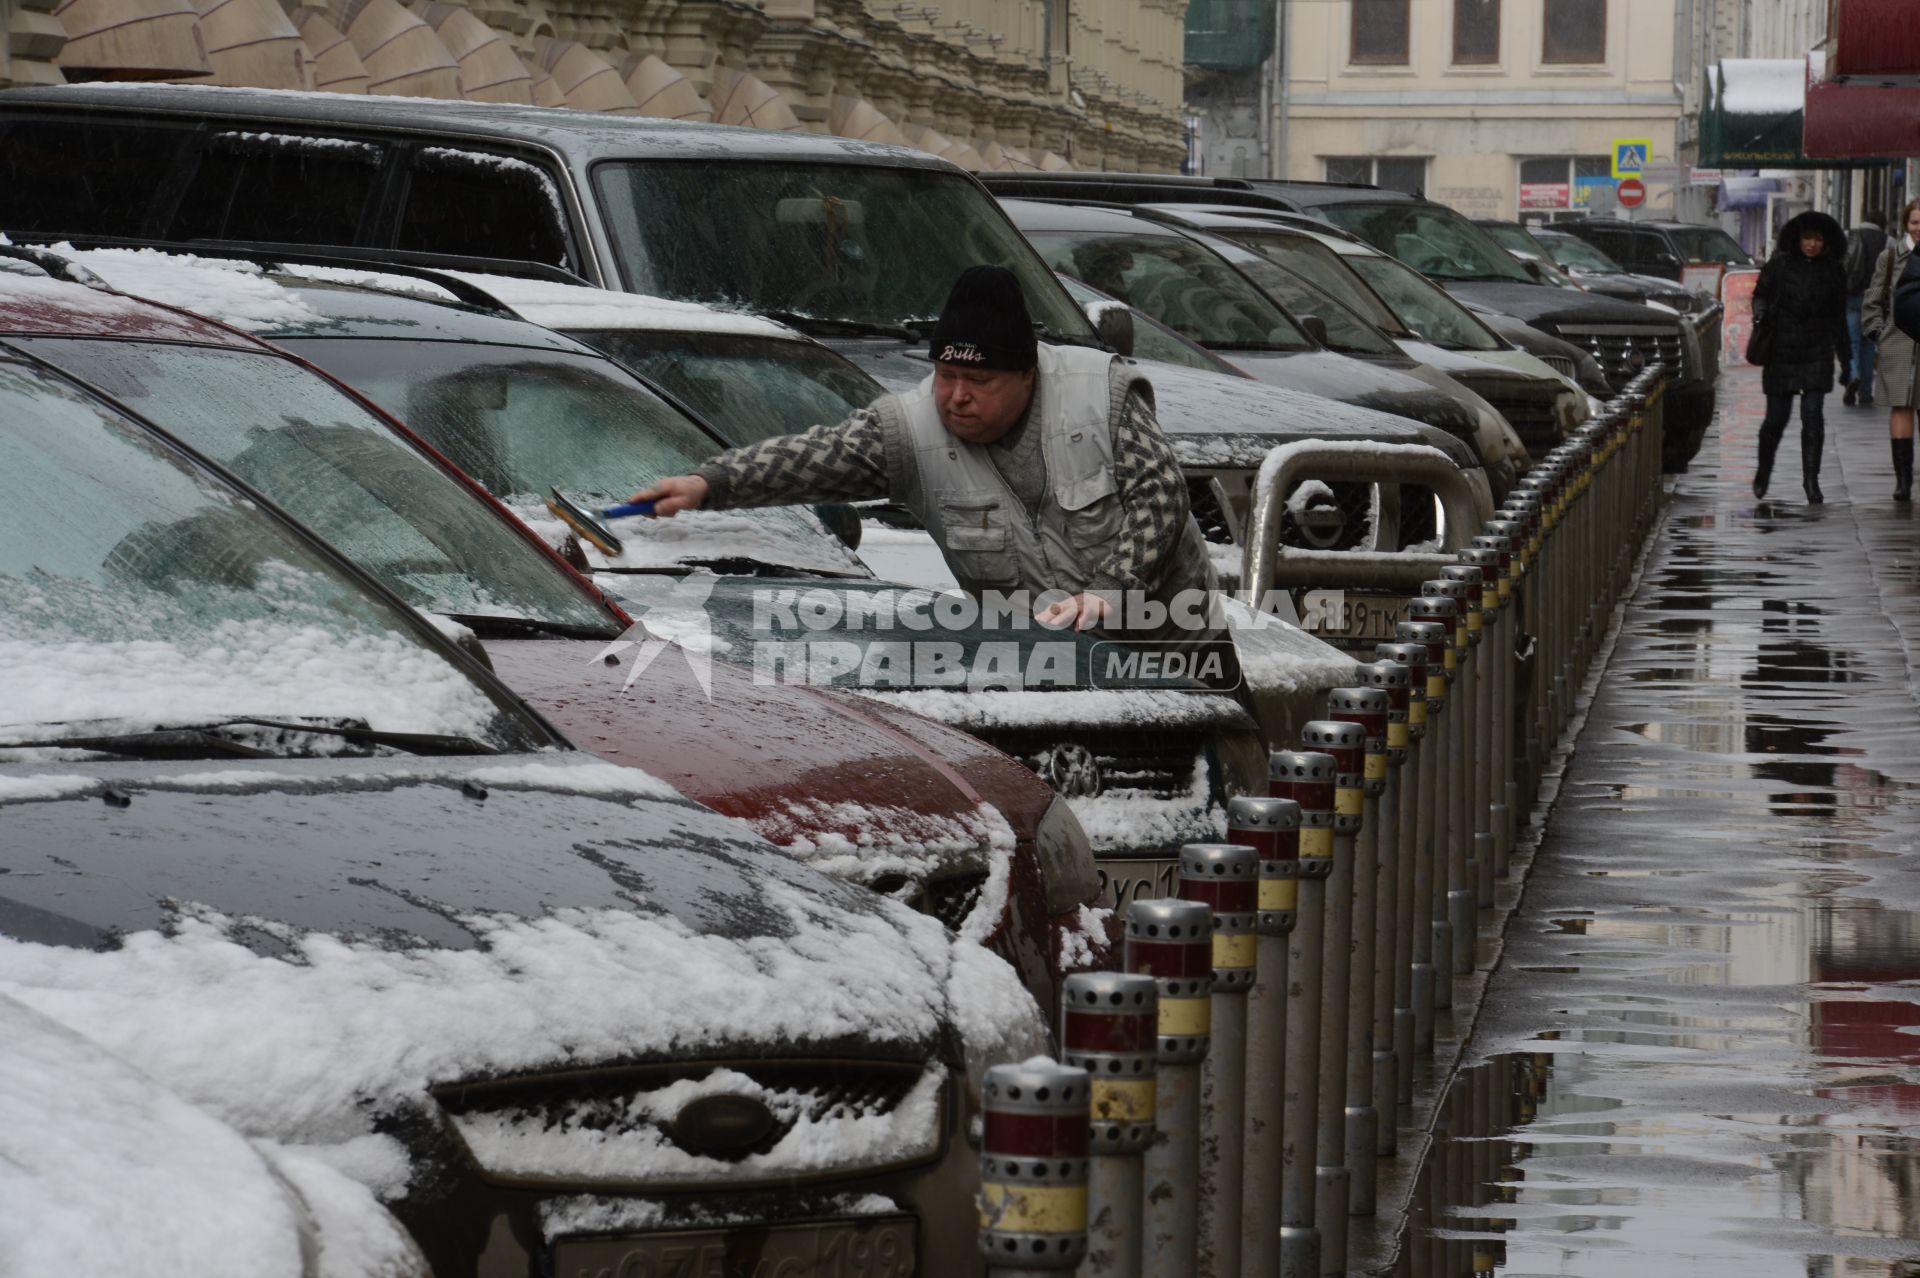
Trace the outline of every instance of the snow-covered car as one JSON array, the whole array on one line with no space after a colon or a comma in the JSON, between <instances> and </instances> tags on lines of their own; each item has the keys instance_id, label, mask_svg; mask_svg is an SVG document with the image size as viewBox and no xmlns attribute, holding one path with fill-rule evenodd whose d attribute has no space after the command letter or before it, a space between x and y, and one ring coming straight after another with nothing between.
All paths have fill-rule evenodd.
<instances>
[{"instance_id":1,"label":"snow-covered car","mask_svg":"<svg viewBox=\"0 0 1920 1278\"><path fill-rule=\"evenodd\" d=\"M324 1162L376 1192L441 1274L661 1273L691 1246L724 1268L762 1263L813 1272L839 1249L928 1263L973 1249L978 1158L964 1137L978 1066L1040 1047L1047 1026L1007 963L903 904L821 874L649 775L576 752L425 618L240 482L60 374L0 349L0 906L0 992L95 1043L241 1132Z\"/></svg>"},{"instance_id":2,"label":"snow-covered car","mask_svg":"<svg viewBox=\"0 0 1920 1278\"><path fill-rule=\"evenodd\" d=\"M437 616L572 741L615 762L638 765L824 870L902 898L981 938L1016 965L1043 1006L1051 1006L1067 955L1100 960L1105 948L1089 942L1084 909L1094 901L1095 873L1090 848L1062 802L1026 768L963 733L909 716L897 723L856 697L760 682L729 662L711 662L703 689L684 660L638 662L631 619L496 502L380 410L256 338L130 300L117 310L96 290L43 280L37 285L0 283L0 333L237 473L420 609ZM270 315L318 317L297 293L246 264L107 249L66 255L30 252L50 269L84 272L246 324ZM998 917L971 918L990 879L1008 879ZM480 336L487 321L474 318L468 336ZM501 321L510 336L528 326Z\"/></svg>"},{"instance_id":3,"label":"snow-covered car","mask_svg":"<svg viewBox=\"0 0 1920 1278\"><path fill-rule=\"evenodd\" d=\"M425 1262L410 1238L367 1188L319 1158L269 1140L253 1142L96 1044L10 997L0 1000L0 1202L0 1272L10 1274L190 1274L198 1278L429 1278Z\"/></svg>"}]
</instances>

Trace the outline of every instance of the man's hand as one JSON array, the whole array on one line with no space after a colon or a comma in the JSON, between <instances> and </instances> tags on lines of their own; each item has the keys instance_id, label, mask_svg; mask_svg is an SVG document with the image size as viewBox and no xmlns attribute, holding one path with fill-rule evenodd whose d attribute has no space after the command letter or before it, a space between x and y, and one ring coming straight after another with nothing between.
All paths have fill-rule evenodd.
<instances>
[{"instance_id":1,"label":"man's hand","mask_svg":"<svg viewBox=\"0 0 1920 1278\"><path fill-rule=\"evenodd\" d=\"M684 510L698 509L708 497L709 483L695 474L661 479L650 487L635 493L629 500L636 502L649 501L654 503L655 517L670 517Z\"/></svg>"},{"instance_id":2,"label":"man's hand","mask_svg":"<svg viewBox=\"0 0 1920 1278\"><path fill-rule=\"evenodd\" d=\"M1084 631L1100 624L1112 611L1109 601L1091 592L1078 594L1051 604L1036 614L1036 618L1042 625L1057 629L1064 629L1070 626L1077 631Z\"/></svg>"}]
</instances>

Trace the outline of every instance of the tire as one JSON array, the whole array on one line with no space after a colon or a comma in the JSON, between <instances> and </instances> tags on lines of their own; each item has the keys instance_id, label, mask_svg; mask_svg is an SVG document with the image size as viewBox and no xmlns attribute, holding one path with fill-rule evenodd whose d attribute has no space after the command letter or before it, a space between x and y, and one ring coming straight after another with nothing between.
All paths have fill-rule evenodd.
<instances>
[{"instance_id":1,"label":"tire","mask_svg":"<svg viewBox=\"0 0 1920 1278\"><path fill-rule=\"evenodd\" d=\"M1711 385L1694 385L1670 392L1666 404L1663 450L1663 473L1675 474L1684 472L1701 447L1706 433L1712 422L1716 405L1716 391Z\"/></svg>"}]
</instances>

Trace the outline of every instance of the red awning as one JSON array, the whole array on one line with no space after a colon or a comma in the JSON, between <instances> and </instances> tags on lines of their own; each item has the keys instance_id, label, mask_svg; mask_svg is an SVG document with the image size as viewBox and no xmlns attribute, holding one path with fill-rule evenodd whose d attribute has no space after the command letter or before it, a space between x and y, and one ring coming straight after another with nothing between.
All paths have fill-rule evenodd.
<instances>
[{"instance_id":1,"label":"red awning","mask_svg":"<svg viewBox=\"0 0 1920 1278\"><path fill-rule=\"evenodd\" d=\"M1842 83L1820 76L1820 54L1811 56L1804 108L1803 151L1811 158L1887 158L1920 154L1920 87L1890 87L1858 82ZM1832 56L1825 60L1830 75Z\"/></svg>"},{"instance_id":2,"label":"red awning","mask_svg":"<svg viewBox=\"0 0 1920 1278\"><path fill-rule=\"evenodd\" d=\"M1912 0L1831 0L1826 48L1828 77L1840 81L1863 81L1869 83L1920 86L1920 22Z\"/></svg>"}]
</instances>

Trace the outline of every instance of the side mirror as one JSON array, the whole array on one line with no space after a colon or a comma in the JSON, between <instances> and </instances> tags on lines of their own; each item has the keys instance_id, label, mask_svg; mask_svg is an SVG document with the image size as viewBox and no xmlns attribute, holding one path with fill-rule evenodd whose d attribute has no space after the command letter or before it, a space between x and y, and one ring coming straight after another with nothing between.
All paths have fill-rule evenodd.
<instances>
[{"instance_id":1,"label":"side mirror","mask_svg":"<svg viewBox=\"0 0 1920 1278\"><path fill-rule=\"evenodd\" d=\"M1538 261L1528 258L1519 258L1520 263L1524 269L1534 281L1543 284L1548 282L1548 276Z\"/></svg>"},{"instance_id":2,"label":"side mirror","mask_svg":"<svg viewBox=\"0 0 1920 1278\"><path fill-rule=\"evenodd\" d=\"M824 503L813 506L814 512L824 525L831 532L851 550L858 550L862 537L862 523L858 512L851 506L844 503Z\"/></svg>"},{"instance_id":3,"label":"side mirror","mask_svg":"<svg viewBox=\"0 0 1920 1278\"><path fill-rule=\"evenodd\" d=\"M1094 326L1101 341L1122 356L1131 357L1135 350L1135 326L1131 310L1122 303L1093 301L1085 304L1085 312Z\"/></svg>"},{"instance_id":4,"label":"side mirror","mask_svg":"<svg viewBox=\"0 0 1920 1278\"><path fill-rule=\"evenodd\" d=\"M1310 338L1318 345L1324 347L1328 345L1328 329L1324 320L1316 315L1307 315L1300 317L1300 324Z\"/></svg>"}]
</instances>

